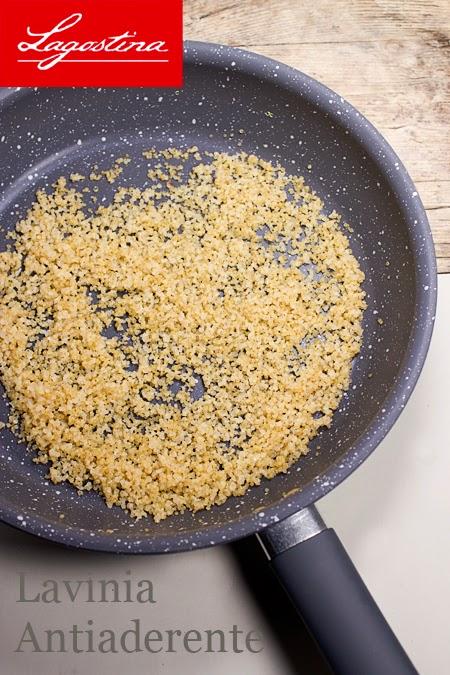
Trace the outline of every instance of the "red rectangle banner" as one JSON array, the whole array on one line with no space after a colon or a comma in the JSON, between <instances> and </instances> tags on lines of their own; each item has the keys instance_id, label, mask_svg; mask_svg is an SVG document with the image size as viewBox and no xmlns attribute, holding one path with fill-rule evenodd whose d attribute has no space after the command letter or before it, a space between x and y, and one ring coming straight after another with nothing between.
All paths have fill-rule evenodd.
<instances>
[{"instance_id":1,"label":"red rectangle banner","mask_svg":"<svg viewBox=\"0 0 450 675\"><path fill-rule=\"evenodd\" d=\"M19 0L3 4L0 14L0 86L180 86L182 82L182 0Z\"/></svg>"}]
</instances>

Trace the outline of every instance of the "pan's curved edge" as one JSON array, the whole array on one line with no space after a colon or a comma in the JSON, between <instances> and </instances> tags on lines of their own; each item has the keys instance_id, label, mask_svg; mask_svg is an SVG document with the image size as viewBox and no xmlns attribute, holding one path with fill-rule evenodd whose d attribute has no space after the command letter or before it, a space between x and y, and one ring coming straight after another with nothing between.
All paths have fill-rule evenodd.
<instances>
[{"instance_id":1,"label":"pan's curved edge","mask_svg":"<svg viewBox=\"0 0 450 675\"><path fill-rule=\"evenodd\" d=\"M368 457L389 431L404 408L420 375L428 351L433 329L437 296L437 272L433 240L425 210L408 172L390 145L367 119L339 95L305 74L288 66L268 58L236 48L211 43L187 41L185 45L185 61L199 65L205 64L239 70L299 94L319 108L336 123L349 131L388 180L396 194L409 227L413 252L416 262L416 301L414 322L409 341L409 348L395 386L385 400L381 411L347 456L297 494L290 495L261 511L232 521L226 526L212 526L188 533L181 532L167 537L141 538L131 536L114 539L111 534L77 528L52 522L50 530L48 522L24 511L18 520L17 511L0 502L0 519L16 528L70 547L129 554L178 552L230 542L261 530L270 525L289 516L324 496L347 477ZM28 90L2 89L0 93L0 108Z\"/></svg>"}]
</instances>

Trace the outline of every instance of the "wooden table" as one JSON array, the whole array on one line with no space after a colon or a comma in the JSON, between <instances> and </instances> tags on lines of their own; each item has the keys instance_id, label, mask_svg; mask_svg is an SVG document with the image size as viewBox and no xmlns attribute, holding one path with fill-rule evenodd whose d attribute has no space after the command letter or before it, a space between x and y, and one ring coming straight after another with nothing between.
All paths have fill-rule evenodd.
<instances>
[{"instance_id":1,"label":"wooden table","mask_svg":"<svg viewBox=\"0 0 450 675\"><path fill-rule=\"evenodd\" d=\"M272 57L307 73L338 92L361 111L384 135L403 161L417 186L428 214L435 242L439 273L450 271L450 0L184 0L185 38L216 42L240 47Z\"/></svg>"}]
</instances>

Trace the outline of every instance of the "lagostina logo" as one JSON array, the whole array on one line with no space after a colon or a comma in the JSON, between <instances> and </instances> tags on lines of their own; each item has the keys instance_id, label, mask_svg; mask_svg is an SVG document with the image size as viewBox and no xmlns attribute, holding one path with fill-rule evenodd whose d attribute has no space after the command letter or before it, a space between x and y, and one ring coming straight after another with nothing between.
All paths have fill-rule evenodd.
<instances>
[{"instance_id":1,"label":"lagostina logo","mask_svg":"<svg viewBox=\"0 0 450 675\"><path fill-rule=\"evenodd\" d=\"M3 3L0 12L0 87L179 87L183 85L182 0L72 0L18 0Z\"/></svg>"},{"instance_id":2,"label":"lagostina logo","mask_svg":"<svg viewBox=\"0 0 450 675\"><path fill-rule=\"evenodd\" d=\"M76 12L65 18L48 30L41 32L34 32L29 25L27 29L27 36L34 39L30 41L20 41L17 46L20 52L31 52L29 58L17 58L18 63L35 63L38 69L43 71L51 69L61 62L74 63L146 63L169 62L164 56L168 51L165 40L159 40L148 42L137 39L137 32L127 30L118 35L111 35L99 40L89 40L81 41L60 39L60 34L65 33L78 24L83 20L83 12ZM89 58L93 54L103 53L105 58ZM122 54L133 55L134 58L125 58L118 56ZM154 58L147 58L147 54L154 54ZM80 55L74 58L70 55L75 54Z\"/></svg>"}]
</instances>

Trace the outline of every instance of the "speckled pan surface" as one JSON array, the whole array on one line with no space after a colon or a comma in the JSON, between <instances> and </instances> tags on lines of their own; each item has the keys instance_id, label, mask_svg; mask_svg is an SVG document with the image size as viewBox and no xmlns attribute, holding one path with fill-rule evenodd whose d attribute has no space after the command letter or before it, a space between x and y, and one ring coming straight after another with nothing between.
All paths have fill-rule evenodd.
<instances>
[{"instance_id":1,"label":"speckled pan surface","mask_svg":"<svg viewBox=\"0 0 450 675\"><path fill-rule=\"evenodd\" d=\"M108 509L98 494L79 495L68 485L53 486L45 479L46 469L33 463L29 454L6 429L0 434L0 516L4 521L46 538L73 546L118 552L150 553L183 550L226 542L256 531L319 499L352 472L380 442L402 410L422 369L432 331L436 298L436 271L433 244L426 216L416 189L393 150L367 120L338 95L296 70L257 55L223 46L194 42L186 44L183 89L5 89L0 91L0 226L8 230L32 202L35 189L50 184L58 175L86 171L86 166L111 167L112 159L126 152L137 161L115 184L145 184L146 172L140 152L149 147L186 147L195 144L204 149L234 152L239 148L279 162L292 173L301 174L320 195L329 210L337 209L354 228L350 243L365 272L368 308L365 314L363 350L354 365L351 385L330 427L313 441L309 455L298 461L289 471L210 511L173 516L155 525L149 518L135 522L118 508ZM107 199L113 187L101 184L101 196ZM2 399L0 417L6 419L7 407Z\"/></svg>"}]
</instances>

